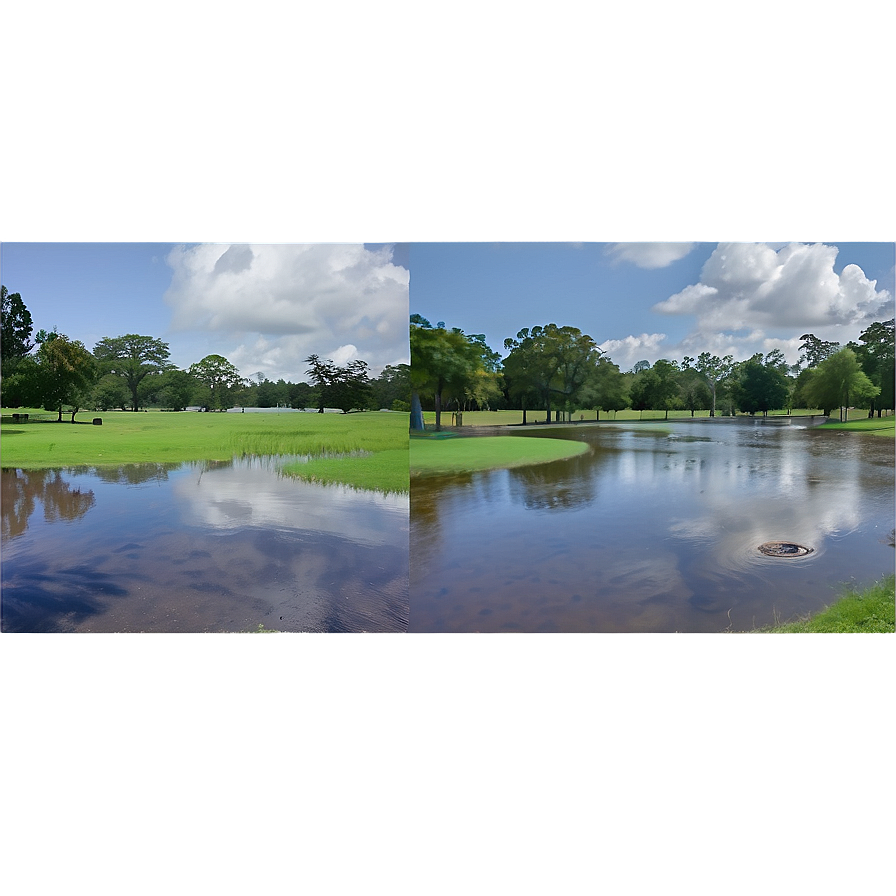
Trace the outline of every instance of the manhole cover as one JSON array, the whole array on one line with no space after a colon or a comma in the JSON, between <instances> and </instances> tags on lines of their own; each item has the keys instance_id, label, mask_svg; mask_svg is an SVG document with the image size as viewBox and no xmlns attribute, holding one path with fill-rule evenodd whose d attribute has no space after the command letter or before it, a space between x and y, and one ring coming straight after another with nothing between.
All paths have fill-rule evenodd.
<instances>
[{"instance_id":1,"label":"manhole cover","mask_svg":"<svg viewBox=\"0 0 896 896\"><path fill-rule=\"evenodd\" d=\"M759 546L759 551L769 556L778 557L798 557L807 555L813 552L812 548L790 542L775 541L777 542L767 542Z\"/></svg>"}]
</instances>

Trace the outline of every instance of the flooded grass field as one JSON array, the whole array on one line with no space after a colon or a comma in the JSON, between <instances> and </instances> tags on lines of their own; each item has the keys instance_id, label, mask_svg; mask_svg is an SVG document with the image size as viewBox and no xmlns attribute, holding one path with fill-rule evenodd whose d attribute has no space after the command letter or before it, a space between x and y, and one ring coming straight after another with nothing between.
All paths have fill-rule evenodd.
<instances>
[{"instance_id":1,"label":"flooded grass field","mask_svg":"<svg viewBox=\"0 0 896 896\"><path fill-rule=\"evenodd\" d=\"M590 452L568 460L513 470L413 479L411 490L411 631L648 632L712 632L749 630L819 610L835 600L843 583L869 585L893 570L894 448L892 440L763 422L730 423L719 421L553 428L543 435L583 440ZM769 556L758 549L767 542L791 542L811 548L808 554Z\"/></svg>"},{"instance_id":2,"label":"flooded grass field","mask_svg":"<svg viewBox=\"0 0 896 896\"><path fill-rule=\"evenodd\" d=\"M311 483L280 475L270 458L227 461L30 470L9 468L2 471L2 600L0 614L3 632L211 632L271 630L300 632L406 631L408 622L408 496Z\"/></svg>"}]
</instances>

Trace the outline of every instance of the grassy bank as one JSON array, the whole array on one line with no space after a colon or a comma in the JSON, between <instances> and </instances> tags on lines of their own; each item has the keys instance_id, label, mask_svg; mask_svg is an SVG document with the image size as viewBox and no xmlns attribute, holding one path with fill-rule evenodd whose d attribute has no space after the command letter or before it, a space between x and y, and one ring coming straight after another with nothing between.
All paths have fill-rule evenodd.
<instances>
[{"instance_id":1,"label":"grassy bank","mask_svg":"<svg viewBox=\"0 0 896 896\"><path fill-rule=\"evenodd\" d=\"M896 601L894 585L895 577L891 575L871 587L858 592L850 591L828 608L810 617L774 627L758 630L767 633L893 633L896 629Z\"/></svg>"},{"instance_id":2,"label":"grassy bank","mask_svg":"<svg viewBox=\"0 0 896 896\"><path fill-rule=\"evenodd\" d=\"M823 424L819 429L841 430L846 431L869 432L876 436L893 437L896 433L896 416L877 418L866 418L842 423L834 422Z\"/></svg>"},{"instance_id":3,"label":"grassy bank","mask_svg":"<svg viewBox=\"0 0 896 896\"><path fill-rule=\"evenodd\" d=\"M224 460L247 455L308 455L321 460L288 466L287 472L300 477L388 491L408 491L407 414L378 412L351 414L249 414L227 413L107 412L100 414L103 425L31 422L24 424L4 422L0 431L0 460L3 466L33 469L52 467L118 465L128 463L175 463L200 460ZM333 456L364 452L364 456L338 458ZM95 414L90 413L83 416L89 421Z\"/></svg>"},{"instance_id":4,"label":"grassy bank","mask_svg":"<svg viewBox=\"0 0 896 896\"><path fill-rule=\"evenodd\" d=\"M511 425L522 423L522 410L500 410L498 411L478 411L462 412L463 426ZM627 409L616 412L600 412L600 422L613 421L621 422L635 420L665 420L665 411L646 410L642 412ZM596 414L595 410L578 410L572 415L575 422L595 422ZM527 424L544 423L546 418L544 410L527 412ZM691 413L687 410L669 410L668 420L691 419ZM821 409L794 409L791 416L821 415ZM442 412L442 424L448 426L452 425L452 412ZM424 411L424 423L435 424L435 414L431 411ZM695 411L694 418L709 418L709 410ZM771 411L769 416L786 416L786 411ZM855 411L851 415L867 412ZM751 419L748 415L744 415L745 419Z\"/></svg>"},{"instance_id":5,"label":"grassy bank","mask_svg":"<svg viewBox=\"0 0 896 896\"><path fill-rule=\"evenodd\" d=\"M498 437L438 439L412 438L410 446L410 461L411 475L432 475L480 471L523 466L563 459L587 452L589 447L583 442L558 439L536 438Z\"/></svg>"}]
</instances>

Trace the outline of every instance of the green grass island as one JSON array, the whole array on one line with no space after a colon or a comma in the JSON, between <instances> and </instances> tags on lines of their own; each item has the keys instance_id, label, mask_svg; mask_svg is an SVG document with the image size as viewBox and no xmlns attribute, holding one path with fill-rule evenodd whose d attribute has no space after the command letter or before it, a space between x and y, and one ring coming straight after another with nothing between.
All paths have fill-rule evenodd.
<instances>
[{"instance_id":1,"label":"green grass island","mask_svg":"<svg viewBox=\"0 0 896 896\"><path fill-rule=\"evenodd\" d=\"M548 438L525 438L502 435L490 436L440 438L438 434L412 435L410 450L411 476L445 475L512 468L552 462L565 459L586 453L590 450L586 443L572 440Z\"/></svg>"}]
</instances>

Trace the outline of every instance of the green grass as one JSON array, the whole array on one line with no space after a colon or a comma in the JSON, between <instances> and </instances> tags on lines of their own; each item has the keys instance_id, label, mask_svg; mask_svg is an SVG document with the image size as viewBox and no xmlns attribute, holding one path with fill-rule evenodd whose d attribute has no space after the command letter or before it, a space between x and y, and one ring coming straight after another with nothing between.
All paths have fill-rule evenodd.
<instances>
[{"instance_id":1,"label":"green grass","mask_svg":"<svg viewBox=\"0 0 896 896\"><path fill-rule=\"evenodd\" d=\"M896 632L896 600L894 596L894 576L890 575L878 583L862 591L850 591L828 608L808 618L761 630L768 633L891 633Z\"/></svg>"},{"instance_id":2,"label":"green grass","mask_svg":"<svg viewBox=\"0 0 896 896\"><path fill-rule=\"evenodd\" d=\"M346 484L356 488L382 491L389 493L407 493L409 489L409 451L406 444L401 448L386 449L369 455L334 458L312 458L306 463L288 463L281 466L284 473L324 484Z\"/></svg>"},{"instance_id":3,"label":"green grass","mask_svg":"<svg viewBox=\"0 0 896 896\"><path fill-rule=\"evenodd\" d=\"M411 475L432 475L480 471L516 467L547 462L566 458L587 452L589 447L583 442L558 439L499 436L493 437L441 439L411 438L410 453Z\"/></svg>"},{"instance_id":4,"label":"green grass","mask_svg":"<svg viewBox=\"0 0 896 896\"><path fill-rule=\"evenodd\" d=\"M522 410L501 410L497 411L464 411L462 428L468 426L509 425L522 423ZM665 411L648 410L640 412L627 409L616 412L600 412L600 422L643 420L665 420ZM573 421L580 422L595 422L596 414L595 410L576 410L573 415ZM538 422L544 423L546 415L544 410L531 411L527 411L527 424ZM691 419L691 413L687 410L669 410L668 420ZM821 409L794 409L791 414L795 416L821 415ZM435 424L435 414L431 411L424 411L424 423ZM450 426L452 418L451 412L442 412L442 425ZM709 410L699 410L694 413L694 418L709 418ZM770 416L786 416L786 411L771 411ZM721 409L716 414L721 417Z\"/></svg>"},{"instance_id":5,"label":"green grass","mask_svg":"<svg viewBox=\"0 0 896 896\"><path fill-rule=\"evenodd\" d=\"M878 436L891 437L896 435L896 416L877 418L868 418L867 416L862 419L854 420L842 423L834 422L824 424L818 428L823 429L866 432L870 432Z\"/></svg>"},{"instance_id":6,"label":"green grass","mask_svg":"<svg viewBox=\"0 0 896 896\"><path fill-rule=\"evenodd\" d=\"M373 412L353 414L172 413L88 412L81 417L88 422L95 415L103 418L103 426L72 424L68 422L15 424L4 422L0 430L0 456L3 466L34 469L73 466L105 466L129 463L176 463L201 460L226 460L242 456L308 455L322 459L308 464L292 465L287 472L300 477L390 491L395 489L403 474L405 492L408 488L407 433L408 417L401 413ZM337 458L332 456L361 452L372 456ZM314 468L317 463L325 464L326 470Z\"/></svg>"}]
</instances>

